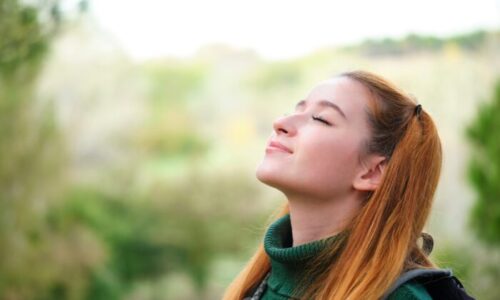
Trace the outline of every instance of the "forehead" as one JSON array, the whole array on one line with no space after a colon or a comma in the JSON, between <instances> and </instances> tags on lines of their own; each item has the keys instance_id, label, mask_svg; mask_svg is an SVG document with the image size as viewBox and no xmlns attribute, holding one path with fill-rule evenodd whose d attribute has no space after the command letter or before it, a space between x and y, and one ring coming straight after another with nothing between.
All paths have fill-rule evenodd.
<instances>
[{"instance_id":1,"label":"forehead","mask_svg":"<svg viewBox=\"0 0 500 300\"><path fill-rule=\"evenodd\" d=\"M337 77L319 83L317 86L313 88L307 97L307 102L316 102L325 99L338 105L346 115L348 119L356 119L364 117L364 112L367 107L371 96L368 90L361 84L353 80L346 77Z\"/></svg>"}]
</instances>

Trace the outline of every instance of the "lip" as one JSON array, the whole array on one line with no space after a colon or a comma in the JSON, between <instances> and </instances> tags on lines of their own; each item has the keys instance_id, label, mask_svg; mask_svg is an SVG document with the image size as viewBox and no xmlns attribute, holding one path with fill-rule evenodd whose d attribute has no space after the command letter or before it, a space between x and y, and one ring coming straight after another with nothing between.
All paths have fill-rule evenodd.
<instances>
[{"instance_id":1,"label":"lip","mask_svg":"<svg viewBox=\"0 0 500 300\"><path fill-rule=\"evenodd\" d=\"M276 150L282 151L288 153L293 153L292 150L280 143L276 141L272 141L268 144L267 149Z\"/></svg>"}]
</instances>

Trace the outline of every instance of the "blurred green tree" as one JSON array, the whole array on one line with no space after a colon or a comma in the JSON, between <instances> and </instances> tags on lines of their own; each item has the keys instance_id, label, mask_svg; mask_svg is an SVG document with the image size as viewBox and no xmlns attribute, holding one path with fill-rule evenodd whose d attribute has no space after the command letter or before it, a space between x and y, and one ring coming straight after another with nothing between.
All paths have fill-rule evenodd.
<instances>
[{"instance_id":1,"label":"blurred green tree","mask_svg":"<svg viewBox=\"0 0 500 300\"><path fill-rule=\"evenodd\" d=\"M80 296L84 299L121 299L125 293L131 290L136 282L143 280L153 280L169 271L173 249L160 235L161 225L163 216L141 201L133 201L136 196L126 195L110 194L92 187L75 187L66 196L64 203L51 211L49 219L52 227L58 231L66 231L70 228L81 227L88 228L102 243L105 247L106 251L104 262L89 272L87 280L88 284Z\"/></svg>"},{"instance_id":2,"label":"blurred green tree","mask_svg":"<svg viewBox=\"0 0 500 300\"><path fill-rule=\"evenodd\" d=\"M476 291L478 298L485 299L497 299L500 291L497 283L500 278L499 262L500 258L498 250L500 245L500 137L497 133L500 128L500 79L495 84L491 100L481 104L476 117L466 128L466 136L472 147L471 156L468 166L468 180L476 192L476 200L471 209L469 223L476 236L482 243L473 248L473 252L468 251L457 252L458 256L455 262L463 263L468 256L473 258L473 263L468 262L468 277L471 282L469 286Z\"/></svg>"},{"instance_id":3,"label":"blurred green tree","mask_svg":"<svg viewBox=\"0 0 500 300\"><path fill-rule=\"evenodd\" d=\"M231 172L227 174L202 174L194 171L188 178L171 184L159 183L144 196L132 193L106 192L100 187L83 186L79 187L74 186L66 196L65 202L50 211L48 221L53 231L72 233L75 228L84 228L91 231L103 246L105 253L98 266L92 265L85 280L86 284L80 295L81 299L97 299L116 300L124 298L143 282L153 283L169 275L182 273L190 278L194 292L198 295L197 299L203 299L209 282L213 263L222 257L227 258L245 253L248 247L253 244L260 231L241 234L241 230L247 230L263 223L264 214L256 203L259 193L255 185L246 178L238 176ZM64 279L58 278L53 286L57 287L57 297L68 299L68 287ZM84 251L94 251L92 245L87 245ZM79 258L72 257L76 262Z\"/></svg>"},{"instance_id":4,"label":"blurred green tree","mask_svg":"<svg viewBox=\"0 0 500 300\"><path fill-rule=\"evenodd\" d=\"M84 269L99 260L86 255L80 256L73 250L80 248L81 244L92 244L92 238L86 230L75 230L68 236L61 232L53 232L46 222L47 213L60 196L64 186L63 176L65 156L63 141L58 129L51 104L35 98L37 79L49 48L50 42L57 30L60 19L59 1L55 0L36 2L12 0L0 0L0 213L0 299L52 299L60 294L61 289L51 283L67 276L66 287L70 287L65 297L69 299L77 299L82 286L78 268ZM65 272L67 268L74 271L70 277Z\"/></svg>"},{"instance_id":5,"label":"blurred green tree","mask_svg":"<svg viewBox=\"0 0 500 300\"><path fill-rule=\"evenodd\" d=\"M410 34L402 39L387 38L375 40L366 40L359 45L354 47L346 47L346 49L355 49L359 50L361 54L369 56L390 56L410 54L418 52L434 52L443 49L447 43L452 43L464 50L471 51L476 51L485 45L485 41L487 40L489 35L494 36L499 34L495 31L487 32L483 30L477 30L472 32L457 35L445 38L440 38L433 36L427 36L414 34Z\"/></svg>"},{"instance_id":6,"label":"blurred green tree","mask_svg":"<svg viewBox=\"0 0 500 300\"><path fill-rule=\"evenodd\" d=\"M479 109L479 112L476 118L469 126L466 131L466 136L473 146L473 150L468 169L468 178L477 193L477 198L471 212L471 224L477 235L484 243L491 245L500 246L500 136L498 131L500 128L500 79L495 86L491 101L482 104Z\"/></svg>"},{"instance_id":7,"label":"blurred green tree","mask_svg":"<svg viewBox=\"0 0 500 300\"><path fill-rule=\"evenodd\" d=\"M136 146L144 151L144 155L156 161L167 158L174 159L184 158L189 159L206 153L209 147L207 140L202 138L196 131L196 120L193 120L193 114L189 110L198 95L202 92L207 74L207 67L203 64L195 62L189 63L167 60L144 64L142 69L148 84L147 94L149 113L146 124L138 137Z\"/></svg>"}]
</instances>

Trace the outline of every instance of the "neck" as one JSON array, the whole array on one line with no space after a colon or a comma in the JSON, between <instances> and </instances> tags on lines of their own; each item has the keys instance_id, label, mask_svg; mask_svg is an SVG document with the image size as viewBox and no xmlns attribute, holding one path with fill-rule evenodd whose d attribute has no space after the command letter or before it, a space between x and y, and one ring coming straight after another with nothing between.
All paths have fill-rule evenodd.
<instances>
[{"instance_id":1,"label":"neck","mask_svg":"<svg viewBox=\"0 0 500 300\"><path fill-rule=\"evenodd\" d=\"M339 199L332 199L324 200L312 199L309 197L288 197L291 225L292 229L293 247L325 238L340 233L361 208L361 201L354 195Z\"/></svg>"}]
</instances>

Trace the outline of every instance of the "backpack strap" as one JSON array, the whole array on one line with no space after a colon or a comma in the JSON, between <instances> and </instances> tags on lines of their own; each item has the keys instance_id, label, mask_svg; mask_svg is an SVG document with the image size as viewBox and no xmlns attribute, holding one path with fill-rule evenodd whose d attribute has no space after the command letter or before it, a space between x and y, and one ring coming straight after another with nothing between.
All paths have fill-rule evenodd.
<instances>
[{"instance_id":1,"label":"backpack strap","mask_svg":"<svg viewBox=\"0 0 500 300\"><path fill-rule=\"evenodd\" d=\"M467 293L461 282L454 276L450 276L448 277L442 277L427 279L423 280L417 279L426 289L433 299L447 299L470 300L474 300L474 298L467 294Z\"/></svg>"},{"instance_id":2,"label":"backpack strap","mask_svg":"<svg viewBox=\"0 0 500 300\"><path fill-rule=\"evenodd\" d=\"M387 299L389 295L399 287L413 279L422 284L433 299L456 299L475 300L471 296L467 294L462 284L453 274L451 269L415 269L401 274L394 284L387 290L382 299Z\"/></svg>"},{"instance_id":3,"label":"backpack strap","mask_svg":"<svg viewBox=\"0 0 500 300\"><path fill-rule=\"evenodd\" d=\"M452 270L448 269L414 269L401 274L400 276L386 292L382 298L383 300L387 299L389 295L393 292L399 287L411 280L417 278L430 278L428 279L439 277L448 277L452 276Z\"/></svg>"}]
</instances>

